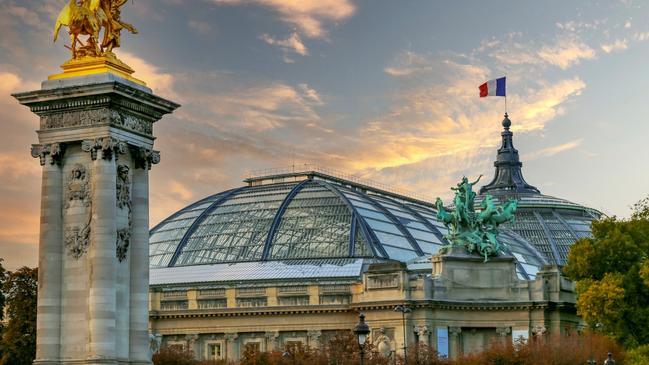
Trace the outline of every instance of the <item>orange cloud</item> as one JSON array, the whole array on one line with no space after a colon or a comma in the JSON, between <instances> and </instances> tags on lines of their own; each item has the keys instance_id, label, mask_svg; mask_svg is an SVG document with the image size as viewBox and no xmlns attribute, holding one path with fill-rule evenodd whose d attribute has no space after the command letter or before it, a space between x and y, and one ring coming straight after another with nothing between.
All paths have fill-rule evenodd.
<instances>
[{"instance_id":1,"label":"orange cloud","mask_svg":"<svg viewBox=\"0 0 649 365\"><path fill-rule=\"evenodd\" d=\"M240 5L248 3L255 3L270 8L279 13L280 19L285 22L297 27L303 34L310 38L321 38L325 37L327 33L323 24L325 22L338 22L346 19L353 15L356 9L354 5L348 0L212 0L218 4L231 5Z\"/></svg>"}]
</instances>

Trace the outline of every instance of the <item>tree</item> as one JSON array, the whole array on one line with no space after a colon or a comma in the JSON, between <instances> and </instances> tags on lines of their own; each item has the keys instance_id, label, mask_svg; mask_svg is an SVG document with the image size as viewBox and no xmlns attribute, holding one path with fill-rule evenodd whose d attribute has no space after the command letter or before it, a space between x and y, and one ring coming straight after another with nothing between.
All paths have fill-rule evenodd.
<instances>
[{"instance_id":1,"label":"tree","mask_svg":"<svg viewBox=\"0 0 649 365\"><path fill-rule=\"evenodd\" d=\"M601 323L603 332L617 339L631 348L649 342L649 196L634 205L633 213L630 219L606 218L592 223L593 237L578 240L572 247L568 257L568 264L563 268L567 276L576 281L578 298L577 303L578 314L594 329L596 323Z\"/></svg>"},{"instance_id":2,"label":"tree","mask_svg":"<svg viewBox=\"0 0 649 365\"><path fill-rule=\"evenodd\" d=\"M36 268L23 267L14 272L7 272L2 287L6 308L7 323L3 330L0 346L0 365L31 365L35 357L36 341L36 320L37 280L38 276Z\"/></svg>"}]
</instances>

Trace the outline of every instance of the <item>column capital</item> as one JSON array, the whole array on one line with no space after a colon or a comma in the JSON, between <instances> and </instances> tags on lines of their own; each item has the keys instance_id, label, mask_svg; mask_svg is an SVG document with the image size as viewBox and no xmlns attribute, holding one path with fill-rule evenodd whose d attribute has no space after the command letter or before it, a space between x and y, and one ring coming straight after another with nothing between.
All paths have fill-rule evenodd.
<instances>
[{"instance_id":1,"label":"column capital","mask_svg":"<svg viewBox=\"0 0 649 365\"><path fill-rule=\"evenodd\" d=\"M448 330L449 333L455 336L459 335L462 331L461 327L449 327Z\"/></svg>"},{"instance_id":2,"label":"column capital","mask_svg":"<svg viewBox=\"0 0 649 365\"><path fill-rule=\"evenodd\" d=\"M135 163L135 167L138 168L150 170L153 164L158 164L160 161L160 152L155 150L144 148L146 147L133 147L133 154Z\"/></svg>"},{"instance_id":3,"label":"column capital","mask_svg":"<svg viewBox=\"0 0 649 365\"><path fill-rule=\"evenodd\" d=\"M35 158L39 158L41 166L44 166L47 160L48 155L49 157L49 163L53 165L60 165L62 160L63 155L65 151L65 145L61 143L50 143L48 144L32 144L31 149L31 156Z\"/></svg>"},{"instance_id":4,"label":"column capital","mask_svg":"<svg viewBox=\"0 0 649 365\"><path fill-rule=\"evenodd\" d=\"M107 160L111 159L114 155L116 160L120 154L126 153L127 143L114 137L101 137L95 139L87 140L83 140L81 146L82 150L86 152L90 152L91 158L92 160L96 160L97 156L97 151L102 151L101 157Z\"/></svg>"},{"instance_id":5,"label":"column capital","mask_svg":"<svg viewBox=\"0 0 649 365\"><path fill-rule=\"evenodd\" d=\"M320 337L322 332L320 331L322 330L308 330L307 333L307 335L310 339L315 340L317 341Z\"/></svg>"},{"instance_id":6,"label":"column capital","mask_svg":"<svg viewBox=\"0 0 649 365\"><path fill-rule=\"evenodd\" d=\"M228 341L233 341L237 339L238 337L238 333L234 332L230 333L225 333L224 335L224 339Z\"/></svg>"},{"instance_id":7,"label":"column capital","mask_svg":"<svg viewBox=\"0 0 649 365\"><path fill-rule=\"evenodd\" d=\"M497 334L502 337L505 337L511 333L511 327L497 327L496 330Z\"/></svg>"},{"instance_id":8,"label":"column capital","mask_svg":"<svg viewBox=\"0 0 649 365\"><path fill-rule=\"evenodd\" d=\"M279 337L279 331L268 331L266 332L265 333L265 337L269 340L274 340Z\"/></svg>"}]
</instances>

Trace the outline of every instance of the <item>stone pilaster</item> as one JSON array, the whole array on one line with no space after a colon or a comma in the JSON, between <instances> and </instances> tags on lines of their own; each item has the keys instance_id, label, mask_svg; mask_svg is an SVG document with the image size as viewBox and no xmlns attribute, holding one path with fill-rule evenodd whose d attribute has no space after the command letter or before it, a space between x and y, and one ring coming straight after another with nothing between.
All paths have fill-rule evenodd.
<instances>
[{"instance_id":1,"label":"stone pilaster","mask_svg":"<svg viewBox=\"0 0 649 365\"><path fill-rule=\"evenodd\" d=\"M309 330L307 333L308 342L308 346L314 348L319 348L320 344L321 330Z\"/></svg>"},{"instance_id":2,"label":"stone pilaster","mask_svg":"<svg viewBox=\"0 0 649 365\"><path fill-rule=\"evenodd\" d=\"M239 356L238 341L238 333L225 333L224 338L226 342L226 357L228 361L234 361L238 360Z\"/></svg>"},{"instance_id":3,"label":"stone pilaster","mask_svg":"<svg viewBox=\"0 0 649 365\"><path fill-rule=\"evenodd\" d=\"M39 157L43 166L42 176L40 224L39 275L39 284L48 279L50 285L38 285L37 321L37 350L35 363L46 364L52 363L59 358L61 314L61 280L63 247L62 216L63 187L62 170L55 156L45 155L40 145L35 157Z\"/></svg>"},{"instance_id":4,"label":"stone pilaster","mask_svg":"<svg viewBox=\"0 0 649 365\"><path fill-rule=\"evenodd\" d=\"M277 347L277 340L279 336L279 332L277 331L269 331L265 333L266 343L266 347L267 351L274 351L279 350Z\"/></svg>"},{"instance_id":5,"label":"stone pilaster","mask_svg":"<svg viewBox=\"0 0 649 365\"><path fill-rule=\"evenodd\" d=\"M117 314L116 291L115 293L117 270L115 252L115 243L117 239L116 212L117 208L115 203L117 174L114 156L109 150L100 150L100 156L93 161L92 175L93 183L93 214L91 228L91 238L92 244L89 251L90 265L92 269L88 299L90 340L88 358L92 360L115 359L117 355L116 346Z\"/></svg>"},{"instance_id":6,"label":"stone pilaster","mask_svg":"<svg viewBox=\"0 0 649 365\"><path fill-rule=\"evenodd\" d=\"M147 307L148 299L149 265L149 173L148 166L144 168L134 168L132 176L132 236L129 262L131 275L130 292L130 356L132 360L146 363L150 359L140 351L144 346L148 346L149 339L148 332L148 312Z\"/></svg>"},{"instance_id":7,"label":"stone pilaster","mask_svg":"<svg viewBox=\"0 0 649 365\"><path fill-rule=\"evenodd\" d=\"M449 333L449 347L450 357L454 358L459 356L462 352L461 334L462 330L460 327L449 327L448 331Z\"/></svg>"}]
</instances>

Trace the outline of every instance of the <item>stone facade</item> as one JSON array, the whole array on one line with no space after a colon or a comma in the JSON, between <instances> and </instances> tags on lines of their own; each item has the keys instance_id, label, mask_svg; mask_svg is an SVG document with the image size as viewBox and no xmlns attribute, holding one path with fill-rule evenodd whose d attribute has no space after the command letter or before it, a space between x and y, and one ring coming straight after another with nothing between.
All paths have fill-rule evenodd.
<instances>
[{"instance_id":1,"label":"stone facade","mask_svg":"<svg viewBox=\"0 0 649 365\"><path fill-rule=\"evenodd\" d=\"M433 256L428 268L415 267L396 262L370 264L359 278L341 281L328 279L243 282L207 282L152 286L150 290L150 322L152 333L162 337L162 345L191 346L197 358L237 360L247 346L257 346L261 351L274 350L284 351L299 342L306 346L320 347L336 334L353 329L358 321L358 313L363 312L372 331L371 340L377 350L388 356L403 351L404 330L408 348L418 343L434 347L438 352L452 357L480 350L493 341L513 341L519 338L569 332L579 326L581 320L576 316L574 284L562 277L557 266L547 266L538 273L535 280L519 280L516 275L514 258L510 257L496 257L485 263L483 258L456 253ZM405 305L413 310L405 316L405 327L400 313L393 310L396 305ZM188 334L197 335L191 345L185 338ZM289 297L305 299L288 300Z\"/></svg>"},{"instance_id":2,"label":"stone facade","mask_svg":"<svg viewBox=\"0 0 649 365\"><path fill-rule=\"evenodd\" d=\"M43 167L39 259L39 279L36 364L150 364L147 297L148 285L148 168L160 158L153 150L153 123L179 106L154 95L150 89L107 74L44 82L40 90L13 95L40 117L39 144L32 145L32 156L37 158Z\"/></svg>"}]
</instances>

